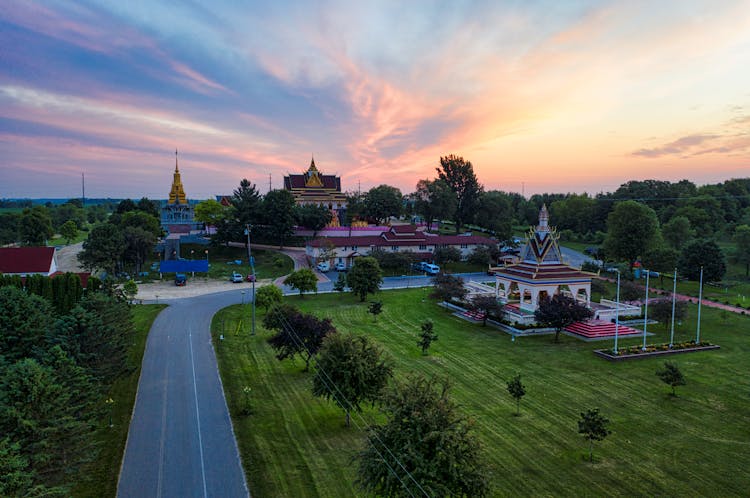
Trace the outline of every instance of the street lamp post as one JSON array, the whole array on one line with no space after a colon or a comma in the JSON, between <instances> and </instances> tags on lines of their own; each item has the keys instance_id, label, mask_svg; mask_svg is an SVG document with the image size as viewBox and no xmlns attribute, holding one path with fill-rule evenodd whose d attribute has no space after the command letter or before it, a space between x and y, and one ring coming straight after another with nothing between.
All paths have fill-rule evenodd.
<instances>
[{"instance_id":1,"label":"street lamp post","mask_svg":"<svg viewBox=\"0 0 750 498\"><path fill-rule=\"evenodd\" d=\"M253 274L252 285L252 322L251 335L255 336L255 315L256 309L255 303L256 299L255 292L255 280L256 282L255 274Z\"/></svg>"},{"instance_id":2,"label":"street lamp post","mask_svg":"<svg viewBox=\"0 0 750 498\"><path fill-rule=\"evenodd\" d=\"M649 290L649 282L650 270L646 270L646 280L645 303L644 311L643 334L643 339L642 350L646 351L646 338L647 330L648 312Z\"/></svg>"},{"instance_id":3,"label":"street lamp post","mask_svg":"<svg viewBox=\"0 0 750 498\"><path fill-rule=\"evenodd\" d=\"M677 267L674 270L674 276L672 284L672 323L671 330L669 333L669 349L672 349L672 345L674 342L674 309L677 302Z\"/></svg>"},{"instance_id":4,"label":"street lamp post","mask_svg":"<svg viewBox=\"0 0 750 498\"><path fill-rule=\"evenodd\" d=\"M616 355L618 352L618 347L619 325L619 321L620 287L620 272L617 268L617 278L616 301L616 308L615 329L614 352Z\"/></svg>"}]
</instances>

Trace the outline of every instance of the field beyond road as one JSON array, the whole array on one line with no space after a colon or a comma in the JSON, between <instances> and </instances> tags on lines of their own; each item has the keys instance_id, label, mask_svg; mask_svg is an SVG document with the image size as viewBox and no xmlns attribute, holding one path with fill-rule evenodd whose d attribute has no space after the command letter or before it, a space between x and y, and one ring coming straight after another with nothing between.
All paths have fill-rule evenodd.
<instances>
[{"instance_id":1,"label":"field beyond road","mask_svg":"<svg viewBox=\"0 0 750 498\"><path fill-rule=\"evenodd\" d=\"M664 357L610 364L592 354L593 349L612 347L612 342L584 342L564 335L556 345L551 336L524 337L512 342L508 334L457 318L428 298L426 288L383 292L375 298L383 301L383 311L375 323L365 304L350 294L290 297L285 300L319 316L330 317L340 333L367 334L391 354L399 378L412 373L447 376L452 384L451 396L473 421L491 469L491 496L746 496L750 485L750 389L750 317L702 308L701 339L720 345L720 350L671 356L685 376L688 385L677 387L677 398L667 395L670 389L654 374L664 363ZM311 396L312 373L303 373L304 361L278 361L266 341L271 334L260 326L263 313L259 308L257 336L250 336L250 307L237 305L221 311L213 320L212 336L251 494L255 498L364 496L355 483L355 457L365 438L359 427L345 428L343 412L332 404ZM587 444L576 430L581 411L597 407L610 421L611 436L594 446L594 464L588 462ZM429 356L422 356L416 342L421 323L432 318L439 340L432 345ZM521 417L515 417L515 403L506 390L506 381L519 372L528 394L521 401ZM690 304L689 318L676 328L675 343L695 338L697 308ZM669 330L661 325L649 325L649 343L669 342ZM383 420L377 409L366 408L363 418L370 424ZM243 417L244 387L250 387L251 414ZM620 341L621 347L641 343L639 338Z\"/></svg>"}]
</instances>

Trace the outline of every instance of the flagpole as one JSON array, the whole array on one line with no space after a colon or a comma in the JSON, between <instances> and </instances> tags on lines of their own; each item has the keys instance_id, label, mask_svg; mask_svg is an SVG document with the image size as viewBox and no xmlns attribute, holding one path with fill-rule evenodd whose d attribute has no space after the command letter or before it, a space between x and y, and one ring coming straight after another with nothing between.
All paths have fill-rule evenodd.
<instances>
[{"instance_id":1,"label":"flagpole","mask_svg":"<svg viewBox=\"0 0 750 498\"><path fill-rule=\"evenodd\" d=\"M643 341L642 350L646 351L646 341L647 329L648 311L649 289L649 284L650 270L646 270L646 280L645 303L644 315L643 330Z\"/></svg>"},{"instance_id":2,"label":"flagpole","mask_svg":"<svg viewBox=\"0 0 750 498\"><path fill-rule=\"evenodd\" d=\"M700 341L700 324L701 316L702 294L703 268L701 265L700 272L700 280L699 289L698 308L697 326L696 341L697 345Z\"/></svg>"},{"instance_id":3,"label":"flagpole","mask_svg":"<svg viewBox=\"0 0 750 498\"><path fill-rule=\"evenodd\" d=\"M618 352L619 315L620 293L620 272L621 271L617 270L617 279L616 302L616 309L615 334L614 349L614 353L617 354Z\"/></svg>"},{"instance_id":4,"label":"flagpole","mask_svg":"<svg viewBox=\"0 0 750 498\"><path fill-rule=\"evenodd\" d=\"M676 296L676 282L677 270L675 267L674 274L673 282L672 305L672 310L671 327L669 348L671 349L673 345L674 331L675 314Z\"/></svg>"}]
</instances>

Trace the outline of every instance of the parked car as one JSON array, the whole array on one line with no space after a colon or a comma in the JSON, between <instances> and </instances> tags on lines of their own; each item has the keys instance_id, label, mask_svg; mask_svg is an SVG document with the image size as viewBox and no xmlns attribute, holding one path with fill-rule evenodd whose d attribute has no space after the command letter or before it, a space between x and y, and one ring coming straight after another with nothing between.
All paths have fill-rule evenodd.
<instances>
[{"instance_id":1,"label":"parked car","mask_svg":"<svg viewBox=\"0 0 750 498\"><path fill-rule=\"evenodd\" d=\"M185 286L187 281L187 278L185 274L180 273L176 273L175 276L175 285L178 286Z\"/></svg>"},{"instance_id":2,"label":"parked car","mask_svg":"<svg viewBox=\"0 0 750 498\"><path fill-rule=\"evenodd\" d=\"M244 279L242 274L235 272L234 271L230 277L230 281L234 283L239 283L243 282Z\"/></svg>"},{"instance_id":3,"label":"parked car","mask_svg":"<svg viewBox=\"0 0 750 498\"><path fill-rule=\"evenodd\" d=\"M250 282L254 282L256 281L256 277L255 274L248 274L246 278L247 281Z\"/></svg>"},{"instance_id":4,"label":"parked car","mask_svg":"<svg viewBox=\"0 0 750 498\"><path fill-rule=\"evenodd\" d=\"M436 275L440 273L440 267L437 265L428 263L424 265L423 271L428 274L431 275Z\"/></svg>"},{"instance_id":5,"label":"parked car","mask_svg":"<svg viewBox=\"0 0 750 498\"><path fill-rule=\"evenodd\" d=\"M327 261L320 261L316 266L317 269L321 272L327 272L331 270L330 263Z\"/></svg>"},{"instance_id":6,"label":"parked car","mask_svg":"<svg viewBox=\"0 0 750 498\"><path fill-rule=\"evenodd\" d=\"M335 270L340 272L343 271L347 271L348 267L347 269L346 263L342 262L338 262L335 266Z\"/></svg>"}]
</instances>

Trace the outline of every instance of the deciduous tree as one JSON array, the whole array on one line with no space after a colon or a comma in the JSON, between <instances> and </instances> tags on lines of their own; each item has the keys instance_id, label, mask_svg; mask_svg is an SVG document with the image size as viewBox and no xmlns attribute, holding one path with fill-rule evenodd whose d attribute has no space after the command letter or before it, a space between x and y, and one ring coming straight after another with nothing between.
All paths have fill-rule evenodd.
<instances>
[{"instance_id":1,"label":"deciduous tree","mask_svg":"<svg viewBox=\"0 0 750 498\"><path fill-rule=\"evenodd\" d=\"M649 317L659 322L667 329L671 325L672 309L672 298L662 298L660 299L654 299L649 301ZM685 320L688 314L687 302L677 300L674 304L675 306L675 321Z\"/></svg>"},{"instance_id":2,"label":"deciduous tree","mask_svg":"<svg viewBox=\"0 0 750 498\"><path fill-rule=\"evenodd\" d=\"M563 294L555 294L552 298L545 296L540 299L538 307L535 313L535 318L538 322L547 326L555 328L555 342L559 342L559 335L562 329L575 322L582 321L587 319L593 316L593 312L584 305L579 303L573 298Z\"/></svg>"},{"instance_id":3,"label":"deciduous tree","mask_svg":"<svg viewBox=\"0 0 750 498\"><path fill-rule=\"evenodd\" d=\"M402 209L402 195L399 189L386 185L381 185L372 189L365 194L364 203L364 209L365 215L375 223L380 224L393 216L400 216Z\"/></svg>"},{"instance_id":4,"label":"deciduous tree","mask_svg":"<svg viewBox=\"0 0 750 498\"><path fill-rule=\"evenodd\" d=\"M578 431L589 443L589 459L593 463L593 442L602 440L608 436L611 432L607 427L609 420L599 413L599 408L594 409L590 409L585 412L581 412L581 418L578 422Z\"/></svg>"},{"instance_id":5,"label":"deciduous tree","mask_svg":"<svg viewBox=\"0 0 750 498\"><path fill-rule=\"evenodd\" d=\"M75 222L71 220L67 220L60 228L60 233L62 237L66 239L66 244L70 244L70 241L76 238L78 234L78 228Z\"/></svg>"},{"instance_id":6,"label":"deciduous tree","mask_svg":"<svg viewBox=\"0 0 750 498\"><path fill-rule=\"evenodd\" d=\"M449 386L447 380L426 379L421 377L410 377L405 382L397 384L384 395L383 403L387 422L370 427L364 450L359 454L358 469L358 483L366 492L388 497L424 496L460 496L483 497L488 495L489 491L487 467L471 421L458 412L455 405L448 396ZM411 478L404 476L407 471Z\"/></svg>"},{"instance_id":7,"label":"deciduous tree","mask_svg":"<svg viewBox=\"0 0 750 498\"><path fill-rule=\"evenodd\" d=\"M427 320L420 325L421 330L417 344L422 350L422 355L427 355L431 343L438 340L437 334L433 332L434 326L432 320Z\"/></svg>"},{"instance_id":8,"label":"deciduous tree","mask_svg":"<svg viewBox=\"0 0 750 498\"><path fill-rule=\"evenodd\" d=\"M371 257L357 257L347 275L347 283L354 294L359 296L361 302L364 302L368 294L377 292L382 282L382 272L376 259Z\"/></svg>"},{"instance_id":9,"label":"deciduous tree","mask_svg":"<svg viewBox=\"0 0 750 498\"><path fill-rule=\"evenodd\" d=\"M684 276L691 280L699 280L701 267L703 267L703 275L704 281L713 282L717 282L721 280L726 272L726 267L725 258L723 252L714 240L704 239L698 239L687 243L683 248L679 257L677 266L679 274Z\"/></svg>"},{"instance_id":10,"label":"deciduous tree","mask_svg":"<svg viewBox=\"0 0 750 498\"><path fill-rule=\"evenodd\" d=\"M283 298L283 293L276 285L264 285L256 290L255 301L255 305L265 308L267 312L273 306L281 302Z\"/></svg>"},{"instance_id":11,"label":"deciduous tree","mask_svg":"<svg viewBox=\"0 0 750 498\"><path fill-rule=\"evenodd\" d=\"M471 307L481 312L483 316L483 326L486 326L487 320L490 314L497 316L499 316L502 310L502 306L498 302L494 295L484 294L477 294L471 300Z\"/></svg>"},{"instance_id":12,"label":"deciduous tree","mask_svg":"<svg viewBox=\"0 0 750 498\"><path fill-rule=\"evenodd\" d=\"M522 375L518 374L511 379L512 380L507 381L507 388L508 392L515 400L517 404L517 409L516 416L520 415L520 401L522 397L526 394L525 387L521 381L521 376Z\"/></svg>"},{"instance_id":13,"label":"deciduous tree","mask_svg":"<svg viewBox=\"0 0 750 498\"><path fill-rule=\"evenodd\" d=\"M460 233L463 225L472 221L479 203L479 198L483 191L483 187L479 183L473 169L473 165L459 156L451 155L440 158L440 167L436 168L439 179L445 181L453 192L456 198L456 208L453 216L456 227L456 233Z\"/></svg>"},{"instance_id":14,"label":"deciduous tree","mask_svg":"<svg viewBox=\"0 0 750 498\"><path fill-rule=\"evenodd\" d=\"M276 358L281 360L299 355L305 360L305 371L308 371L310 362L313 356L317 354L321 347L325 337L336 332L329 318L320 319L314 315L301 312L297 310L280 307L275 307L265 316L275 315L275 319L264 320L264 326L273 325L277 333L268 340L269 344L277 351Z\"/></svg>"},{"instance_id":15,"label":"deciduous tree","mask_svg":"<svg viewBox=\"0 0 750 498\"><path fill-rule=\"evenodd\" d=\"M614 209L609 215L607 221L607 234L604 244L604 250L609 257L628 261L631 268L638 257L646 253L659 242L659 226L657 216L653 209L644 204L634 201L626 201L616 204Z\"/></svg>"},{"instance_id":16,"label":"deciduous tree","mask_svg":"<svg viewBox=\"0 0 750 498\"><path fill-rule=\"evenodd\" d=\"M686 384L684 377L677 364L672 362L666 361L663 368L659 370L655 373L663 382L672 388L671 395L676 397L676 387L681 386Z\"/></svg>"},{"instance_id":17,"label":"deciduous tree","mask_svg":"<svg viewBox=\"0 0 750 498\"><path fill-rule=\"evenodd\" d=\"M35 206L31 208L24 209L19 222L19 233L21 241L24 245L31 246L40 246L45 245L46 241L52 237L53 233L52 220L46 207L42 206Z\"/></svg>"},{"instance_id":18,"label":"deciduous tree","mask_svg":"<svg viewBox=\"0 0 750 498\"><path fill-rule=\"evenodd\" d=\"M332 400L346 412L346 426L350 426L350 414L352 410L359 412L363 402L375 403L392 375L392 367L381 348L364 336L355 336L351 334L333 334L326 337L318 355L312 390L313 395Z\"/></svg>"},{"instance_id":19,"label":"deciduous tree","mask_svg":"<svg viewBox=\"0 0 750 498\"><path fill-rule=\"evenodd\" d=\"M374 301L369 304L368 308L368 312L373 315L375 323L377 320L377 315L378 315L383 312L382 311L382 301Z\"/></svg>"},{"instance_id":20,"label":"deciduous tree","mask_svg":"<svg viewBox=\"0 0 750 498\"><path fill-rule=\"evenodd\" d=\"M446 181L438 179L432 181L424 179L418 182L416 186L417 189L413 196L415 204L415 212L423 216L427 224L428 230L432 230L433 220L449 219L453 219L456 210L457 198Z\"/></svg>"},{"instance_id":21,"label":"deciduous tree","mask_svg":"<svg viewBox=\"0 0 750 498\"><path fill-rule=\"evenodd\" d=\"M283 283L290 286L293 289L298 290L301 298L302 298L304 292L317 292L317 277L311 269L307 268L303 268L293 272L285 279Z\"/></svg>"},{"instance_id":22,"label":"deciduous tree","mask_svg":"<svg viewBox=\"0 0 750 498\"><path fill-rule=\"evenodd\" d=\"M449 274L441 273L433 278L433 289L430 295L433 298L445 301L458 300L462 300L468 292L464 285L464 281L459 277Z\"/></svg>"},{"instance_id":23,"label":"deciduous tree","mask_svg":"<svg viewBox=\"0 0 750 498\"><path fill-rule=\"evenodd\" d=\"M746 225L740 225L735 228L735 231L733 237L736 247L732 255L732 259L736 262L745 265L746 269L746 277L750 275L750 226Z\"/></svg>"},{"instance_id":24,"label":"deciduous tree","mask_svg":"<svg viewBox=\"0 0 750 498\"><path fill-rule=\"evenodd\" d=\"M78 261L88 270L100 269L104 270L108 273L113 273L122 256L124 249L124 238L119 228L111 223L105 223L96 226L92 229L87 239L83 244L83 250L78 255Z\"/></svg>"}]
</instances>

